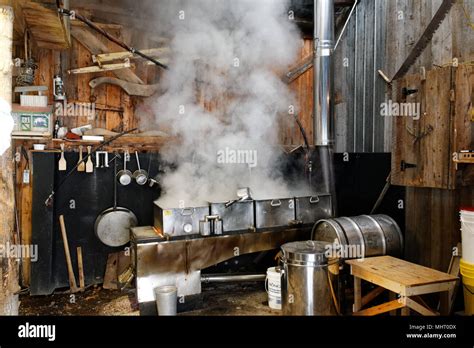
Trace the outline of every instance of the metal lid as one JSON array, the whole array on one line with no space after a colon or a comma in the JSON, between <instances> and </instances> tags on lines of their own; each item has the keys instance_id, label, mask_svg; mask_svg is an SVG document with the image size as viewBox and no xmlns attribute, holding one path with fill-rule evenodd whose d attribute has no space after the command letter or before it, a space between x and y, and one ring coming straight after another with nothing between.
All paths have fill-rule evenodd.
<instances>
[{"instance_id":1,"label":"metal lid","mask_svg":"<svg viewBox=\"0 0 474 348\"><path fill-rule=\"evenodd\" d=\"M295 242L286 244L281 247L284 255L284 259L290 263L311 263L315 265L328 265L327 250L328 242L303 241L305 242Z\"/></svg>"},{"instance_id":2,"label":"metal lid","mask_svg":"<svg viewBox=\"0 0 474 348\"><path fill-rule=\"evenodd\" d=\"M344 245L348 244L344 231L338 223L334 220L321 220L316 223L314 230L313 228L312 240L317 241L323 242L336 243Z\"/></svg>"}]
</instances>

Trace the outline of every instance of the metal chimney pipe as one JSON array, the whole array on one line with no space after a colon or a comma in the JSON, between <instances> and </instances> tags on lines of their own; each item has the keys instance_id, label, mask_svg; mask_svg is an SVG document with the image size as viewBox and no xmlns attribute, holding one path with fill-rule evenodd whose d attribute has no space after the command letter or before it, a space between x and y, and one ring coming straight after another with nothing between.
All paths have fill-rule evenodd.
<instances>
[{"instance_id":1,"label":"metal chimney pipe","mask_svg":"<svg viewBox=\"0 0 474 348\"><path fill-rule=\"evenodd\" d=\"M332 57L334 49L335 41L334 12L334 0L314 0L314 134L316 146L329 146L333 144L334 140L334 104L333 97L334 93L333 80L334 76L333 69L333 61Z\"/></svg>"}]
</instances>

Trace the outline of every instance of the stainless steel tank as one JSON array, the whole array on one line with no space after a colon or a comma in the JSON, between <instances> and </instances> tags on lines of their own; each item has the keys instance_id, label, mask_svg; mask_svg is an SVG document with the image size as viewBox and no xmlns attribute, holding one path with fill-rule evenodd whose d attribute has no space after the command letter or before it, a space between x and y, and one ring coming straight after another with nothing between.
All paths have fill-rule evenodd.
<instances>
[{"instance_id":1,"label":"stainless steel tank","mask_svg":"<svg viewBox=\"0 0 474 348\"><path fill-rule=\"evenodd\" d=\"M366 215L355 217L343 217L332 219L322 220L317 223L313 229L312 238L315 241L334 243L340 245L343 250L339 257L346 259L351 259L380 256L388 255L398 257L402 256L403 250L403 237L400 229L396 222L390 217L385 215L375 215L371 216Z\"/></svg>"},{"instance_id":2,"label":"stainless steel tank","mask_svg":"<svg viewBox=\"0 0 474 348\"><path fill-rule=\"evenodd\" d=\"M305 242L297 242L286 244L282 246L283 255L282 286L282 305L283 315L290 316L328 316L337 315L338 300L337 299L337 276L339 268L337 260L329 259L326 255L328 251L327 247L328 243L320 242L309 241Z\"/></svg>"}]
</instances>

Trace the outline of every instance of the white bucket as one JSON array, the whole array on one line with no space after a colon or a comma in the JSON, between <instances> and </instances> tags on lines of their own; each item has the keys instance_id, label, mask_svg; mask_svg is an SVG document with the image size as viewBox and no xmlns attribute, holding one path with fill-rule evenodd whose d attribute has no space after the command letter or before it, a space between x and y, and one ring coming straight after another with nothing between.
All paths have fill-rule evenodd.
<instances>
[{"instance_id":1,"label":"white bucket","mask_svg":"<svg viewBox=\"0 0 474 348\"><path fill-rule=\"evenodd\" d=\"M461 220L462 242L462 254L463 258L467 263L474 264L474 209L470 210L461 210Z\"/></svg>"},{"instance_id":2,"label":"white bucket","mask_svg":"<svg viewBox=\"0 0 474 348\"><path fill-rule=\"evenodd\" d=\"M280 270L275 267L267 269L267 275L266 279L265 286L268 296L268 301L270 309L278 310L282 310L281 283L281 274Z\"/></svg>"}]
</instances>

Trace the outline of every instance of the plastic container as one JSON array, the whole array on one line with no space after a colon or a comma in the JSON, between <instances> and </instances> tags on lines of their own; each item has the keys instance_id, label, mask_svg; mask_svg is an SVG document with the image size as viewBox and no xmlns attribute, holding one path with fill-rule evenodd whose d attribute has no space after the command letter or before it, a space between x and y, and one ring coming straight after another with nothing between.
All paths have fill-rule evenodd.
<instances>
[{"instance_id":1,"label":"plastic container","mask_svg":"<svg viewBox=\"0 0 474 348\"><path fill-rule=\"evenodd\" d=\"M48 96L44 96L26 95L21 95L20 98L20 105L24 107L40 107L44 108L48 106Z\"/></svg>"},{"instance_id":2,"label":"plastic container","mask_svg":"<svg viewBox=\"0 0 474 348\"><path fill-rule=\"evenodd\" d=\"M462 246L462 250L463 260L468 263L474 264L474 208L463 208L460 213L461 217Z\"/></svg>"},{"instance_id":3,"label":"plastic container","mask_svg":"<svg viewBox=\"0 0 474 348\"><path fill-rule=\"evenodd\" d=\"M35 151L44 151L46 149L46 145L42 144L34 144L33 147Z\"/></svg>"},{"instance_id":4,"label":"plastic container","mask_svg":"<svg viewBox=\"0 0 474 348\"><path fill-rule=\"evenodd\" d=\"M155 291L155 298L157 306L158 316L177 316L177 286L163 286L161 287L155 288L154 293Z\"/></svg>"},{"instance_id":5,"label":"plastic container","mask_svg":"<svg viewBox=\"0 0 474 348\"><path fill-rule=\"evenodd\" d=\"M282 310L281 286L281 273L279 268L273 267L267 270L267 275L265 285L268 296L268 301L270 309L278 310Z\"/></svg>"},{"instance_id":6,"label":"plastic container","mask_svg":"<svg viewBox=\"0 0 474 348\"><path fill-rule=\"evenodd\" d=\"M460 264L460 268L462 276L464 294L465 306L465 314L470 316L474 315L474 264L466 262L463 258Z\"/></svg>"}]
</instances>

